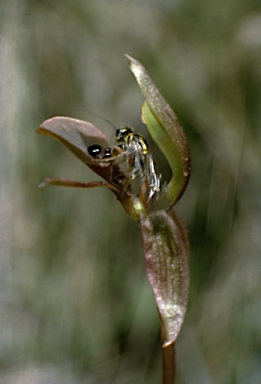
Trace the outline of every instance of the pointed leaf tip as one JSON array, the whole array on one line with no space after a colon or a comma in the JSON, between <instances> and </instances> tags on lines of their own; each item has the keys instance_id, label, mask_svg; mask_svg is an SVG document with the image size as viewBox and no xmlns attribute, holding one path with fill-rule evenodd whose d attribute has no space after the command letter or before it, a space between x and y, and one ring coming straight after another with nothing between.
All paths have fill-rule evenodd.
<instances>
[{"instance_id":1,"label":"pointed leaf tip","mask_svg":"<svg viewBox=\"0 0 261 384\"><path fill-rule=\"evenodd\" d=\"M164 192L167 198L170 208L177 202L183 193L188 183L190 172L190 151L186 136L182 126L176 114L151 78L145 67L135 59L125 53L131 69L146 100L143 107L142 114L142 120L146 125L154 141L159 147L167 159L172 170L172 177Z\"/></svg>"}]
</instances>

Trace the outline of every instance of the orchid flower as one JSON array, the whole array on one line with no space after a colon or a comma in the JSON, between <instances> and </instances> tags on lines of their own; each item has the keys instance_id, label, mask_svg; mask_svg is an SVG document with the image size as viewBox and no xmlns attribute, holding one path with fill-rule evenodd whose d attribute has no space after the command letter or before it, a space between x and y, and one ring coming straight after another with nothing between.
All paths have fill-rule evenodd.
<instances>
[{"instance_id":1,"label":"orchid flower","mask_svg":"<svg viewBox=\"0 0 261 384\"><path fill-rule=\"evenodd\" d=\"M132 134L128 138L133 145L129 151L127 144L115 146L110 152L110 156L105 156L109 146L106 136L91 123L66 117L54 117L42 123L37 132L51 137L61 142L91 169L105 180L85 183L59 178L47 177L38 187L49 185L55 185L90 188L97 187L106 187L114 193L128 215L133 219L139 222L143 243L147 272L160 316L162 339L163 365L163 384L175 383L175 359L174 344L183 323L188 301L189 281L189 242L186 228L179 215L173 207L181 197L187 185L190 173L190 153L187 139L181 124L177 116L152 80L144 66L132 57L126 55L130 67L145 99L142 109L142 120L146 124L152 138L164 154L172 171L172 176L169 182L164 184L156 170L155 165L146 143L139 135ZM139 187L138 192L133 189L132 181L134 177L138 179ZM123 161L127 162L130 172L121 169L121 165Z\"/></svg>"}]
</instances>

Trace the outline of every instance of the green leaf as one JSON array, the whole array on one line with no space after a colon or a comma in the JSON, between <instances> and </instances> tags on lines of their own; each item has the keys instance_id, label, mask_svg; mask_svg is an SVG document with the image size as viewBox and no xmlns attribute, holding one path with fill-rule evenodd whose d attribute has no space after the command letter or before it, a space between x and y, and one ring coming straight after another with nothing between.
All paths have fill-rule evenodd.
<instances>
[{"instance_id":1,"label":"green leaf","mask_svg":"<svg viewBox=\"0 0 261 384\"><path fill-rule=\"evenodd\" d=\"M187 185L190 173L190 151L186 136L182 126L177 116L174 111L163 96L151 78L144 66L136 60L126 54L131 69L146 100L143 107L142 117L153 139L165 156L168 161L172 171L172 177L164 191L170 209L173 205L179 200Z\"/></svg>"}]
</instances>

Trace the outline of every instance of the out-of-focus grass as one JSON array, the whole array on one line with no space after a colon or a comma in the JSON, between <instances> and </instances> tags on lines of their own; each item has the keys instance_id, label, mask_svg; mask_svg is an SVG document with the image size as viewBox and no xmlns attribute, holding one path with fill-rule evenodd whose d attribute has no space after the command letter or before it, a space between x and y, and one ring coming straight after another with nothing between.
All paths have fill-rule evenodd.
<instances>
[{"instance_id":1,"label":"out-of-focus grass","mask_svg":"<svg viewBox=\"0 0 261 384\"><path fill-rule=\"evenodd\" d=\"M125 214L113 195L108 190L81 190L51 187L38 191L35 187L47 175L65 177L81 181L97 179L90 171L57 142L33 133L43 120L56 115L64 115L92 121L113 140L113 129L86 112L90 110L103 115L115 125L132 125L138 133L147 134L140 121L141 96L122 53L128 53L144 64L159 87L180 116L189 139L192 155L192 177L187 191L177 207L188 227L191 241L191 282L190 303L184 327L177 342L178 383L256 383L261 377L260 284L261 217L260 202L261 161L260 157L261 9L259 2L189 0L185 2L163 1L67 1L21 0L13 2L2 0L0 4L0 163L1 228L0 247L1 325L0 348L1 382L10 384L23 382L78 383L116 382L155 383L160 382L160 348L158 317L145 271L139 229ZM169 176L164 160L151 143L164 175Z\"/></svg>"}]
</instances>

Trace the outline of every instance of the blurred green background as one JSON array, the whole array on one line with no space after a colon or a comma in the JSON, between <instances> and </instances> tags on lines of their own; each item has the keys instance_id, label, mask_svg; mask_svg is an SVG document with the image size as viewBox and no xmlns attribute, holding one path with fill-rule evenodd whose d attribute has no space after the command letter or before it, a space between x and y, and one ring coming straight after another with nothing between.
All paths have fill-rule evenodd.
<instances>
[{"instance_id":1,"label":"blurred green background","mask_svg":"<svg viewBox=\"0 0 261 384\"><path fill-rule=\"evenodd\" d=\"M113 145L114 131L109 125L87 112L99 113L117 126L129 125L148 139L163 174L167 179L170 175L164 159L151 142L139 116L143 98L122 54L127 53L143 63L162 92L179 115L189 139L192 156L192 175L187 191L176 207L188 227L191 244L191 285L189 305L185 322L177 342L177 384L258 384L261 378L261 154L260 146L261 96L261 0L138 0L1 0L0 5L0 254L0 382L6 384L54 384L161 383L161 354L158 316L146 274L139 229L136 223L128 218L112 193L103 188L90 190L52 187L37 191L36 186L47 176L63 177L85 182L98 179L91 171L58 142L35 133L36 128L46 119L58 114L90 121L106 133Z\"/></svg>"}]
</instances>

